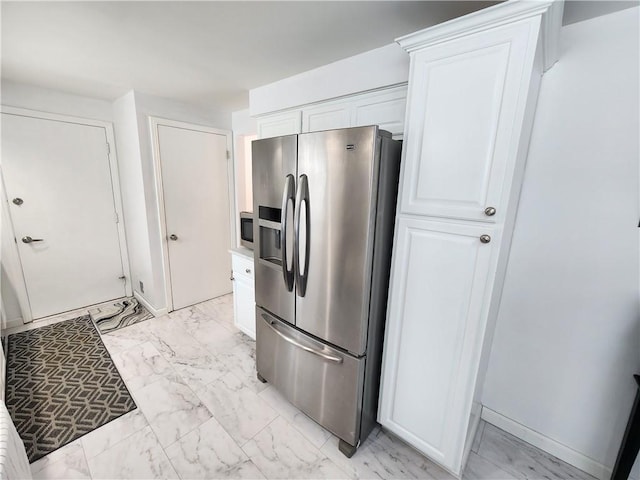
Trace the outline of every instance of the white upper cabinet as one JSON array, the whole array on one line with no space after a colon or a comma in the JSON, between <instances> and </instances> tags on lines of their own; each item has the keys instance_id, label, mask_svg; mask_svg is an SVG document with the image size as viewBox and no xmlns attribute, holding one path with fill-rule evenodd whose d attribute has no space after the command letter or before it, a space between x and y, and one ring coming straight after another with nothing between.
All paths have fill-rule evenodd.
<instances>
[{"instance_id":1,"label":"white upper cabinet","mask_svg":"<svg viewBox=\"0 0 640 480\"><path fill-rule=\"evenodd\" d=\"M522 81L524 67L532 64L534 51L527 51L531 26L526 22L441 43L413 53L411 69L410 103L405 141L406 172L403 181L400 211L404 213L482 221L494 221L503 215L505 178L512 173L513 166L509 161L514 155L518 145L523 106L522 101L527 92L528 83Z\"/></svg>"},{"instance_id":2,"label":"white upper cabinet","mask_svg":"<svg viewBox=\"0 0 640 480\"><path fill-rule=\"evenodd\" d=\"M280 113L257 118L257 122L258 138L267 138L280 136L300 133L302 131L301 126L301 111L292 111L290 112Z\"/></svg>"},{"instance_id":3,"label":"white upper cabinet","mask_svg":"<svg viewBox=\"0 0 640 480\"><path fill-rule=\"evenodd\" d=\"M258 136L262 138L299 133L361 126L378 125L381 129L389 131L396 138L402 138L404 131L404 124L407 95L407 85L399 85L371 92L356 94L341 98L303 106L288 112L264 115L257 118L258 126Z\"/></svg>"},{"instance_id":4,"label":"white upper cabinet","mask_svg":"<svg viewBox=\"0 0 640 480\"><path fill-rule=\"evenodd\" d=\"M351 111L351 126L359 126L378 125L381 129L391 132L394 138L401 138L403 134L405 112L407 100L407 90L406 86L394 88L384 92L379 92L361 96L354 101Z\"/></svg>"},{"instance_id":5,"label":"white upper cabinet","mask_svg":"<svg viewBox=\"0 0 640 480\"><path fill-rule=\"evenodd\" d=\"M333 103L326 105L323 104L303 109L302 114L303 118L302 127L302 132L308 132L326 130L341 128L345 128L350 126L350 109L348 104L342 103Z\"/></svg>"}]
</instances>

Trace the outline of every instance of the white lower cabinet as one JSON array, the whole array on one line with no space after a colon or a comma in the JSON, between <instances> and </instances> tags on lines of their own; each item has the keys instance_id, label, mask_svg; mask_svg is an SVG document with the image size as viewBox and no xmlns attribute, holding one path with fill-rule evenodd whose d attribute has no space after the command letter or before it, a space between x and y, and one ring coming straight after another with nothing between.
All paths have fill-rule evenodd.
<instances>
[{"instance_id":1,"label":"white lower cabinet","mask_svg":"<svg viewBox=\"0 0 640 480\"><path fill-rule=\"evenodd\" d=\"M240 330L255 340L256 335L255 310L255 294L253 264L253 258L249 257L245 254L232 251L232 269L234 304L234 325Z\"/></svg>"},{"instance_id":2,"label":"white lower cabinet","mask_svg":"<svg viewBox=\"0 0 640 480\"><path fill-rule=\"evenodd\" d=\"M489 291L495 264L495 249L499 242L495 226L454 224L409 217L399 217L396 238L396 256L393 263L386 333L383 382L380 401L379 420L387 428L452 471L464 444L476 372L484 335Z\"/></svg>"}]
</instances>

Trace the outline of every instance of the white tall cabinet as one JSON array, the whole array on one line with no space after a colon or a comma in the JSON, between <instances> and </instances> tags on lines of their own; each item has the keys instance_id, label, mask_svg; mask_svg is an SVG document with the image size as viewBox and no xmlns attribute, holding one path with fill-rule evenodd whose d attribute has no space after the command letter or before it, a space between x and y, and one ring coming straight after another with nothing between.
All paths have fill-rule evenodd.
<instances>
[{"instance_id":1,"label":"white tall cabinet","mask_svg":"<svg viewBox=\"0 0 640 480\"><path fill-rule=\"evenodd\" d=\"M479 418L479 397L508 255L541 75L555 60L554 38L560 25L562 5L551 2L507 2L402 38L397 41L411 56L404 138L403 158L394 247L379 410L379 423L457 476L461 474Z\"/></svg>"}]
</instances>

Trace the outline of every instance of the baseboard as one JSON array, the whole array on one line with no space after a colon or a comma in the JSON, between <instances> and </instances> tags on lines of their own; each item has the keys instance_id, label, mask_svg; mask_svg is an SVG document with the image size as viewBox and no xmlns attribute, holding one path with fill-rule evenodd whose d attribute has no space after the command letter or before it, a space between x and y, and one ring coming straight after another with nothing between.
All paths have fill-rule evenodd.
<instances>
[{"instance_id":1,"label":"baseboard","mask_svg":"<svg viewBox=\"0 0 640 480\"><path fill-rule=\"evenodd\" d=\"M133 292L135 298L155 317L159 317L168 313L168 309L166 307L161 309L157 309L153 306L141 295L136 291Z\"/></svg>"},{"instance_id":2,"label":"baseboard","mask_svg":"<svg viewBox=\"0 0 640 480\"><path fill-rule=\"evenodd\" d=\"M11 320L6 320L6 324L4 325L4 329L8 329L21 326L25 324L25 323L21 317L17 317L19 318L9 319Z\"/></svg>"},{"instance_id":3,"label":"baseboard","mask_svg":"<svg viewBox=\"0 0 640 480\"><path fill-rule=\"evenodd\" d=\"M525 426L501 414L483 406L481 417L487 422L554 456L575 467L601 480L607 480L611 477L612 469L573 449Z\"/></svg>"}]
</instances>

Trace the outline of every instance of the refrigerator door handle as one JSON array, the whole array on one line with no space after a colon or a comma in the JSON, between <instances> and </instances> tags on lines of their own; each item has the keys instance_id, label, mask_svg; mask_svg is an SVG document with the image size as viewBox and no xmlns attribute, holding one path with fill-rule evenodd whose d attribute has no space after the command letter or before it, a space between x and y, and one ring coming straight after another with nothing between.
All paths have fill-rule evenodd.
<instances>
[{"instance_id":1,"label":"refrigerator door handle","mask_svg":"<svg viewBox=\"0 0 640 480\"><path fill-rule=\"evenodd\" d=\"M292 291L294 283L294 269L292 264L289 269L288 256L289 246L287 241L288 233L287 226L289 203L295 201L294 194L295 185L295 180L293 175L290 174L285 177L285 184L282 199L281 222L282 254L281 263L282 261L282 270L284 282L288 291Z\"/></svg>"},{"instance_id":2,"label":"refrigerator door handle","mask_svg":"<svg viewBox=\"0 0 640 480\"><path fill-rule=\"evenodd\" d=\"M310 241L309 228L309 197L308 180L307 175L304 174L299 177L298 188L294 213L295 215L295 240L294 259L296 278L297 292L300 297L304 297L306 293L307 276L309 265L309 245ZM305 230L304 261L304 265L301 264L300 239L302 207L303 202L304 204Z\"/></svg>"},{"instance_id":3,"label":"refrigerator door handle","mask_svg":"<svg viewBox=\"0 0 640 480\"><path fill-rule=\"evenodd\" d=\"M264 314L261 315L270 329L284 340L289 343L308 352L321 357L329 361L337 363L342 363L343 359L340 357L328 354L320 350L315 349L305 345L299 342L293 338L289 337L275 327L276 322L268 318L268 316Z\"/></svg>"}]
</instances>

